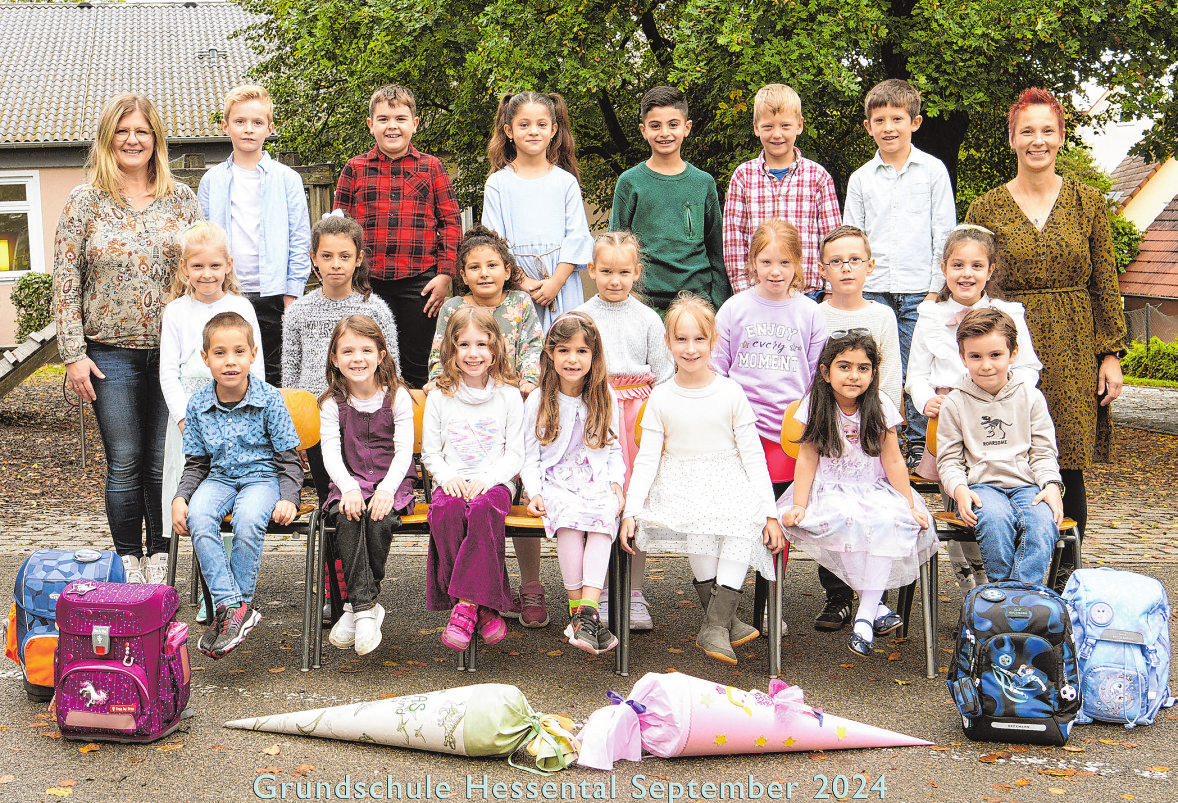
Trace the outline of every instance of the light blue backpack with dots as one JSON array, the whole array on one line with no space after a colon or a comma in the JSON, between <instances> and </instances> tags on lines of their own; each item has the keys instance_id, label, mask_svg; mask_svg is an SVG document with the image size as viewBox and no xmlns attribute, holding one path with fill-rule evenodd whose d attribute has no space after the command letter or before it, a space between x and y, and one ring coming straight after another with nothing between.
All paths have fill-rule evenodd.
<instances>
[{"instance_id":1,"label":"light blue backpack with dots","mask_svg":"<svg viewBox=\"0 0 1178 803\"><path fill-rule=\"evenodd\" d=\"M1081 709L1074 722L1084 724L1096 720L1123 724L1127 728L1153 723L1159 710L1175 704L1168 683L1170 668L1170 646L1169 623L1171 609L1165 589L1158 580L1133 572L1101 568L1075 570L1062 595L1070 608L1080 676Z\"/></svg>"}]
</instances>

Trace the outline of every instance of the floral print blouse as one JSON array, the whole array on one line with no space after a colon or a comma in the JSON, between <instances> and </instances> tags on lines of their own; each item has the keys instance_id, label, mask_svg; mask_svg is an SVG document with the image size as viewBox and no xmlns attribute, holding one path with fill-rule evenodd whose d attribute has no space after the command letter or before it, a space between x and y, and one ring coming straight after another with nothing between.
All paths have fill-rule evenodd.
<instances>
[{"instance_id":1,"label":"floral print blouse","mask_svg":"<svg viewBox=\"0 0 1178 803\"><path fill-rule=\"evenodd\" d=\"M194 191L180 183L170 195L155 200L142 211L118 203L111 195L85 183L71 191L57 225L54 254L53 287L59 348L66 364L86 358L85 339L123 348L152 349L159 348L163 307L181 254L180 235L189 225L202 219Z\"/></svg>"},{"instance_id":2,"label":"floral print blouse","mask_svg":"<svg viewBox=\"0 0 1178 803\"><path fill-rule=\"evenodd\" d=\"M519 290L509 290L502 302L491 311L505 338L508 357L521 383L539 385L540 361L544 335L539 317L529 294ZM428 365L429 380L435 379L441 374L440 351L443 338L450 316L465 303L469 296L457 296L445 301L439 313Z\"/></svg>"}]
</instances>

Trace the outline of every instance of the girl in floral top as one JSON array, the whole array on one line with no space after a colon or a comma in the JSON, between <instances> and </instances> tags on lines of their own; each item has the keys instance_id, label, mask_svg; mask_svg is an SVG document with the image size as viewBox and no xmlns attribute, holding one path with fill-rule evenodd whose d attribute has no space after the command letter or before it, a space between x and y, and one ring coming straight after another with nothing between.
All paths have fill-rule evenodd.
<instances>
[{"instance_id":1,"label":"girl in floral top","mask_svg":"<svg viewBox=\"0 0 1178 803\"><path fill-rule=\"evenodd\" d=\"M429 360L429 383L425 389L430 390L441 371L440 350L447 324L454 311L465 305L488 307L499 326L506 342L508 358L520 380L520 390L525 397L538 385L540 358L543 345L543 333L538 315L529 295L519 289L524 275L511 253L506 240L482 225L476 225L466 232L458 247L457 258L460 295L450 299L441 307Z\"/></svg>"},{"instance_id":2,"label":"girl in floral top","mask_svg":"<svg viewBox=\"0 0 1178 803\"><path fill-rule=\"evenodd\" d=\"M165 428L168 416L159 381L159 348L163 305L181 254L179 236L188 225L202 218L192 189L175 181L169 170L165 130L154 106L145 96L123 93L104 104L88 163L88 182L71 191L58 223L55 240L53 284L59 348L67 367L67 384L84 401L92 401L107 459L105 505L115 548L123 560L128 582L166 582L168 542L164 536L160 501ZM141 531L146 526L146 557Z\"/></svg>"}]
</instances>

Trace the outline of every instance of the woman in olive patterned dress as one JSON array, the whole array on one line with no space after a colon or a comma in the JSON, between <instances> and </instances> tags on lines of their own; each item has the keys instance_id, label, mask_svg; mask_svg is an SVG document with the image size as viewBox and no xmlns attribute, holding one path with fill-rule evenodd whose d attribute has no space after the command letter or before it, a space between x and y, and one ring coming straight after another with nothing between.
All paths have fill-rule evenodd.
<instances>
[{"instance_id":1,"label":"woman in olive patterned dress","mask_svg":"<svg viewBox=\"0 0 1178 803\"><path fill-rule=\"evenodd\" d=\"M1000 284L1008 300L1023 304L1036 353L1044 364L1039 380L1054 421L1065 490L1064 513L1078 522L1082 537L1087 516L1083 469L1111 458L1111 403L1121 392L1123 380L1119 359L1126 347L1126 329L1112 250L1112 237L1105 204L1098 191L1056 173L1056 157L1065 137L1063 108L1054 97L1041 89L1027 89L1010 109L1008 120L1009 142L1017 157L1017 176L972 202L965 220L990 229L997 237L1000 262Z\"/></svg>"}]
</instances>

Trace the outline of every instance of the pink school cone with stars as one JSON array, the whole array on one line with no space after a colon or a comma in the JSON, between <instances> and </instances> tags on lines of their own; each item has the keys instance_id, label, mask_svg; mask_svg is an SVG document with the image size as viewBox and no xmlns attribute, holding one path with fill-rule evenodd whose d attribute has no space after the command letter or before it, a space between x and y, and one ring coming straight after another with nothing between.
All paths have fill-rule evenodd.
<instances>
[{"instance_id":1,"label":"pink school cone with stars","mask_svg":"<svg viewBox=\"0 0 1178 803\"><path fill-rule=\"evenodd\" d=\"M681 673L648 673L637 682L628 700L610 691L611 704L593 713L579 735L582 747L578 762L580 766L610 771L615 760L639 761L643 751L662 757L784 752L927 745L931 742L833 715L805 704L803 690L774 678L767 692L747 691Z\"/></svg>"}]
</instances>

